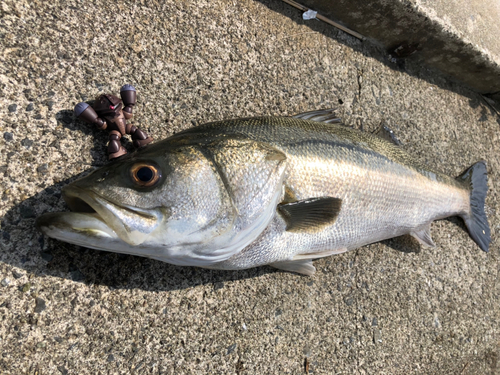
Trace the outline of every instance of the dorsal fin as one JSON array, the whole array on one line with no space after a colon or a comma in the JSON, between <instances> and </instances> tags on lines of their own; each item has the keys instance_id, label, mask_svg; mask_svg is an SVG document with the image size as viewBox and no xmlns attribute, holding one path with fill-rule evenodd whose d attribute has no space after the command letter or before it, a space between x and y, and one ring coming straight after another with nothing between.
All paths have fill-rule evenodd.
<instances>
[{"instance_id":1,"label":"dorsal fin","mask_svg":"<svg viewBox=\"0 0 500 375\"><path fill-rule=\"evenodd\" d=\"M306 112L297 114L291 117L295 118L319 122L330 123L341 123L341 119L337 116L335 112L336 110L332 108L328 109L320 110Z\"/></svg>"},{"instance_id":2,"label":"dorsal fin","mask_svg":"<svg viewBox=\"0 0 500 375\"><path fill-rule=\"evenodd\" d=\"M381 138L399 146L403 145L402 144L400 140L396 137L392 129L390 129L386 124L382 123L377 131L376 130L373 134Z\"/></svg>"}]
</instances>

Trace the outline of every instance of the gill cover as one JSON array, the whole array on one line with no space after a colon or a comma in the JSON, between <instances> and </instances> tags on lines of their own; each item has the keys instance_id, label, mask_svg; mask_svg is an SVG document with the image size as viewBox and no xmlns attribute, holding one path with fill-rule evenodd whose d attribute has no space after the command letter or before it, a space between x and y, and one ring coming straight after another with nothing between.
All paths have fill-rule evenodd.
<instances>
[{"instance_id":1,"label":"gill cover","mask_svg":"<svg viewBox=\"0 0 500 375\"><path fill-rule=\"evenodd\" d=\"M200 152L205 156L214 173L214 177L218 182L221 199L227 199L229 212L222 212L211 224L214 228L202 227L196 228L192 226L193 232L188 238L180 233L177 244L171 248L170 255L175 258L168 260L174 264L185 265L209 266L214 263L224 261L240 251L254 241L266 228L276 213L276 207L281 199L283 192L283 182L286 165L286 156L280 151L267 144L254 141L229 138L224 138L199 147ZM213 196L203 183L206 200ZM192 218L191 222L195 224L196 218Z\"/></svg>"}]
</instances>

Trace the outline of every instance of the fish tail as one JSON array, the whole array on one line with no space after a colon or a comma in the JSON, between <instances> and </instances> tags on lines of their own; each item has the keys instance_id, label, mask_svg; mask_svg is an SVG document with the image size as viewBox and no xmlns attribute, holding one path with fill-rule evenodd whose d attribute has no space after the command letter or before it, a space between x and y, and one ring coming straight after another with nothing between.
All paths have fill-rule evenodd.
<instances>
[{"instance_id":1,"label":"fish tail","mask_svg":"<svg viewBox=\"0 0 500 375\"><path fill-rule=\"evenodd\" d=\"M491 240L490 229L484 207L485 205L485 200L488 189L487 182L487 169L485 161L481 161L474 164L459 176L458 175L457 180L462 181L470 190L470 213L462 215L471 237L483 251L488 252Z\"/></svg>"}]
</instances>

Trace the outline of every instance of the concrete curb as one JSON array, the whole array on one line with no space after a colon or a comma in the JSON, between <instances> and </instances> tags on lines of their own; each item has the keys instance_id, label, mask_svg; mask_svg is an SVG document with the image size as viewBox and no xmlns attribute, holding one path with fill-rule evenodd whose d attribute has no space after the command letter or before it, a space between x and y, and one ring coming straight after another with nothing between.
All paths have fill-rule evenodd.
<instances>
[{"instance_id":1,"label":"concrete curb","mask_svg":"<svg viewBox=\"0 0 500 375\"><path fill-rule=\"evenodd\" d=\"M361 1L341 0L333 2L326 0L301 0L302 4L333 20L337 21L381 45L396 59L412 59L444 73L482 94L489 94L495 99L500 99L500 44L497 38L500 28L495 20L500 19L500 6L492 0L470 2L465 0L454 1L452 5L446 0L433 1L431 5L425 0L373 0L369 2Z\"/></svg>"}]
</instances>

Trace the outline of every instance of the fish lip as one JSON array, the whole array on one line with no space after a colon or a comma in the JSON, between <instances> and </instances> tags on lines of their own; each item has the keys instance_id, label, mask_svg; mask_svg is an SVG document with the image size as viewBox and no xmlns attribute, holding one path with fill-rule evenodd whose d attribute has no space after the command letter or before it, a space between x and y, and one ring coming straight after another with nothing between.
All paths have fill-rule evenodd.
<instances>
[{"instance_id":1,"label":"fish lip","mask_svg":"<svg viewBox=\"0 0 500 375\"><path fill-rule=\"evenodd\" d=\"M134 213L135 214L144 215L130 207L117 204L91 190L89 190L73 185L67 185L62 190L62 196L72 212L86 214L84 213L97 215L101 221L117 234L117 236L125 242L131 245L139 245L142 241L133 240L126 226L105 206L117 207L122 210L126 210Z\"/></svg>"},{"instance_id":2,"label":"fish lip","mask_svg":"<svg viewBox=\"0 0 500 375\"><path fill-rule=\"evenodd\" d=\"M94 213L60 212L53 212L43 214L36 219L35 224L37 230L51 237L64 240L64 241L88 247L99 248L95 245L89 245L89 242L81 239L82 237L89 236L104 238L119 239L118 235L106 224L98 214ZM75 234L80 236L80 241L75 242ZM59 235L53 235L56 231ZM70 236L74 240L69 240ZM81 224L85 221L85 225Z\"/></svg>"}]
</instances>

